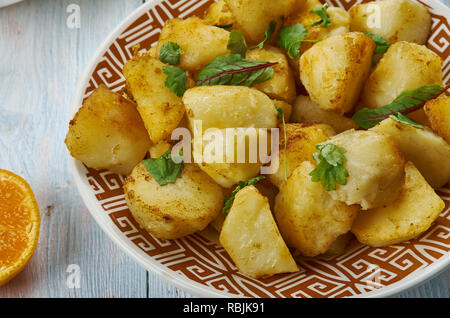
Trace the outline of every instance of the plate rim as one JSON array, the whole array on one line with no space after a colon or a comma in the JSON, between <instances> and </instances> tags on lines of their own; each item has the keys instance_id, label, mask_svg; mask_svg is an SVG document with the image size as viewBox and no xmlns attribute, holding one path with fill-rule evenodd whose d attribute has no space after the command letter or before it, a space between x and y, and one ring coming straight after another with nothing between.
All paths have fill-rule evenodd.
<instances>
[{"instance_id":1,"label":"plate rim","mask_svg":"<svg viewBox=\"0 0 450 318\"><path fill-rule=\"evenodd\" d=\"M116 229L112 227L110 223L105 220L107 214L100 210L99 204L94 201L94 197L81 177L82 164L71 156L66 148L68 159L68 167L75 181L75 184L84 204L96 223L109 238L137 263L145 269L154 273L160 278L194 296L201 297L229 297L233 298L246 297L223 291L201 284L179 274L165 266L160 264L143 252L124 241ZM83 100L86 86L89 82L93 70L104 53L114 40L138 17L165 0L150 0L138 7L118 24L99 45L83 70L78 80L77 85L70 104L69 120L76 114ZM450 263L450 253L422 269L416 271L395 283L372 291L347 297L348 298L390 297L415 286L423 284L449 267ZM433 3L439 10L445 11L444 16L450 21L450 8L438 0L425 0L425 2Z\"/></svg>"}]
</instances>

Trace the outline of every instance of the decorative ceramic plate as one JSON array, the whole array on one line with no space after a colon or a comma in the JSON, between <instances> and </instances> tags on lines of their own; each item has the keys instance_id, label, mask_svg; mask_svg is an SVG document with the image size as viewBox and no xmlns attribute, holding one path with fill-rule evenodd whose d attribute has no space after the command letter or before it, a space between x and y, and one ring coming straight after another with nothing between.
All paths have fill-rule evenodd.
<instances>
[{"instance_id":1,"label":"decorative ceramic plate","mask_svg":"<svg viewBox=\"0 0 450 318\"><path fill-rule=\"evenodd\" d=\"M176 240L160 240L141 229L130 213L125 202L122 187L124 177L105 171L98 171L88 168L70 157L69 164L81 195L90 212L101 227L124 251L145 268L192 294L205 297L307 297L388 296L420 283L448 267L450 260L450 184L437 192L447 202L444 211L429 230L416 239L388 247L374 248L357 244L343 255L325 260L299 260L300 272L276 275L267 279L254 279L246 277L239 272L223 248L218 244L217 235L213 230L208 230ZM202 15L213 0L162 0L145 3L120 24L97 51L92 61L83 74L73 101L73 112L77 110L88 95L102 83L116 92L126 85L122 72L123 65L132 55L132 47L139 43L143 50L155 45L162 27L167 19L175 17L185 18L192 15ZM421 0L429 9L432 16L432 33L426 45L444 59L444 82L448 84L450 75L450 10L436 0ZM332 0L334 5L348 9L360 0Z\"/></svg>"}]
</instances>

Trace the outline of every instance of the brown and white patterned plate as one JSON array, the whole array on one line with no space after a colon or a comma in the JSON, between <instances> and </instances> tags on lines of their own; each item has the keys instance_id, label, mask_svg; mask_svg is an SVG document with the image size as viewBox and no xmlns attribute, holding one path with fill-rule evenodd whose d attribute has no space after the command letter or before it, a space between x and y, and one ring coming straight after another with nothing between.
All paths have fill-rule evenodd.
<instances>
[{"instance_id":1,"label":"brown and white patterned plate","mask_svg":"<svg viewBox=\"0 0 450 318\"><path fill-rule=\"evenodd\" d=\"M195 295L206 297L309 297L388 296L420 283L448 267L450 260L450 184L437 192L446 201L446 208L428 231L416 239L404 243L382 248L373 248L357 244L343 255L326 260L299 260L300 272L273 276L267 279L251 279L240 274L225 251L217 242L217 234L207 230L181 239L171 241L158 239L141 229L130 213L125 202L122 188L123 178L107 171L98 171L88 168L70 157L69 164L80 193L91 214L102 228L119 246L144 267L177 286ZM193 15L201 15L213 0L158 0L144 4L121 23L100 47L81 78L72 105L74 113L84 100L101 83L116 91L124 87L125 82L122 72L123 65L132 55L132 47L139 43L144 50L155 44L165 20L175 17L184 18ZM444 61L443 69L445 82L449 84L450 68L450 10L436 0L419 0L428 7L432 17L432 33L427 44L429 48L442 57ZM332 0L334 5L348 9L361 0Z\"/></svg>"}]
</instances>

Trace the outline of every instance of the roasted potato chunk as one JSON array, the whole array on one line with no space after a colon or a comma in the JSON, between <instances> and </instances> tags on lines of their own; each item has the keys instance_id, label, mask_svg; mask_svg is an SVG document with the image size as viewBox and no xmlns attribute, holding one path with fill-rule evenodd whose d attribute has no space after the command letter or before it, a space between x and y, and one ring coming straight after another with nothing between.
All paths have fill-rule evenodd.
<instances>
[{"instance_id":1,"label":"roasted potato chunk","mask_svg":"<svg viewBox=\"0 0 450 318\"><path fill-rule=\"evenodd\" d=\"M325 141L335 135L333 128L324 124L299 124L290 123L285 125L286 129L286 135L287 139L286 146L286 156L284 150L284 131L282 126L280 126L279 131L280 140L279 145L279 165L278 169L275 173L268 175L268 179L276 186L280 188L287 178L291 175L292 171L304 161L314 161L312 154L318 151L317 150L314 145ZM286 158L286 177L285 174L285 166L284 161Z\"/></svg>"},{"instance_id":2,"label":"roasted potato chunk","mask_svg":"<svg viewBox=\"0 0 450 318\"><path fill-rule=\"evenodd\" d=\"M349 174L346 185L337 185L335 190L329 192L333 199L344 202L349 205L356 204L360 204L363 210L378 207L392 203L398 196L404 182L404 169L405 161L397 145L392 137L381 133L377 133L373 131L355 131L351 130L335 136L328 141L346 150L345 155L347 161L344 165Z\"/></svg>"},{"instance_id":3,"label":"roasted potato chunk","mask_svg":"<svg viewBox=\"0 0 450 318\"><path fill-rule=\"evenodd\" d=\"M450 97L444 97L434 99L426 102L424 109L433 130L450 144Z\"/></svg>"},{"instance_id":4,"label":"roasted potato chunk","mask_svg":"<svg viewBox=\"0 0 450 318\"><path fill-rule=\"evenodd\" d=\"M247 186L237 193L232 206L223 224L220 236L220 242L232 259L237 267L244 275L256 278L266 277L281 273L292 272L296 272L299 270L290 252L281 236L271 212L267 198L261 195L255 186Z\"/></svg>"},{"instance_id":5,"label":"roasted potato chunk","mask_svg":"<svg viewBox=\"0 0 450 318\"><path fill-rule=\"evenodd\" d=\"M368 78L361 95L361 106L369 108L378 108L389 104L403 92L409 90L418 88L425 85L437 84L442 86L442 59L436 54L424 46L413 43L405 42L397 42L390 46Z\"/></svg>"},{"instance_id":6,"label":"roasted potato chunk","mask_svg":"<svg viewBox=\"0 0 450 318\"><path fill-rule=\"evenodd\" d=\"M408 162L405 167L406 175L405 182L400 195L390 206L370 210L360 213L353 224L352 231L360 242L367 245L376 247L397 244L414 238L427 230L438 216L445 206L444 202L434 191L411 162Z\"/></svg>"},{"instance_id":7,"label":"roasted potato chunk","mask_svg":"<svg viewBox=\"0 0 450 318\"><path fill-rule=\"evenodd\" d=\"M350 118L344 116L333 111L324 110L317 104L311 100L309 96L299 95L296 100L293 106L293 110L291 118L292 123L293 122L310 124L317 123L321 123L329 125L334 129L336 133L340 133L350 129L355 129L359 128L355 121Z\"/></svg>"},{"instance_id":8,"label":"roasted potato chunk","mask_svg":"<svg viewBox=\"0 0 450 318\"><path fill-rule=\"evenodd\" d=\"M124 185L125 199L132 214L141 227L157 237L163 239L175 239L204 229L211 221L217 217L222 208L224 197L220 187L194 164L185 164L180 178L177 178L176 182L161 186L155 180L144 165L140 163L133 170L130 176L126 178Z\"/></svg>"},{"instance_id":9,"label":"roasted potato chunk","mask_svg":"<svg viewBox=\"0 0 450 318\"><path fill-rule=\"evenodd\" d=\"M206 24L204 21L197 17L193 16L184 20L177 18L166 21L159 38L157 46L157 56L159 56L162 45L168 41L176 43L182 48L179 67L190 72L195 72L200 70L213 59L219 56L224 55L229 53L227 46L229 34L227 30Z\"/></svg>"},{"instance_id":10,"label":"roasted potato chunk","mask_svg":"<svg viewBox=\"0 0 450 318\"><path fill-rule=\"evenodd\" d=\"M314 165L310 161L305 161L295 169L276 197L274 214L281 233L287 245L296 249L303 255L311 257L325 253L339 236L350 231L351 225L359 210L358 205L348 206L341 202L333 200L329 194L320 183L311 181L310 172L314 169Z\"/></svg>"},{"instance_id":11,"label":"roasted potato chunk","mask_svg":"<svg viewBox=\"0 0 450 318\"><path fill-rule=\"evenodd\" d=\"M166 76L163 72L163 68L164 64L157 59L151 57L147 54L142 55L137 55L127 62L124 67L123 72L126 79L127 88L131 93L137 104L137 109L142 118L151 140L155 143L157 143L163 140L168 140L172 131L177 127L183 116L185 111L181 98L171 91L165 85Z\"/></svg>"},{"instance_id":12,"label":"roasted potato chunk","mask_svg":"<svg viewBox=\"0 0 450 318\"><path fill-rule=\"evenodd\" d=\"M183 96L183 100L190 123L191 129L194 129L194 120L201 120L203 131L212 128L219 128L219 129L243 127L270 128L276 127L277 123L277 112L273 102L268 96L256 89L242 86L201 86L188 89Z\"/></svg>"},{"instance_id":13,"label":"roasted potato chunk","mask_svg":"<svg viewBox=\"0 0 450 318\"><path fill-rule=\"evenodd\" d=\"M392 44L398 41L404 41L413 42L419 44L425 44L429 36L431 27L431 17L426 7L418 2L407 0L382 0L356 5L350 9L351 23L350 27L351 31L364 31L373 33L382 37Z\"/></svg>"},{"instance_id":14,"label":"roasted potato chunk","mask_svg":"<svg viewBox=\"0 0 450 318\"><path fill-rule=\"evenodd\" d=\"M406 160L413 162L416 167L431 186L436 189L446 184L450 179L450 145L442 138L434 134L432 130L426 127L422 129L387 118L372 128L370 130L392 136L403 155Z\"/></svg>"},{"instance_id":15,"label":"roasted potato chunk","mask_svg":"<svg viewBox=\"0 0 450 318\"><path fill-rule=\"evenodd\" d=\"M324 110L332 110L342 114L351 111L358 100L362 88L371 68L373 52L375 48L375 44L371 38L364 34L359 32L351 32L332 36L317 43L300 56L300 79L311 98L315 102Z\"/></svg>"},{"instance_id":16,"label":"roasted potato chunk","mask_svg":"<svg viewBox=\"0 0 450 318\"><path fill-rule=\"evenodd\" d=\"M303 5L303 1L291 0L276 1L270 0L225 0L232 13L235 18L236 24L236 29L241 30L249 43L258 43L264 39L264 34L271 20L276 20L282 16L288 16L290 13L295 12Z\"/></svg>"},{"instance_id":17,"label":"roasted potato chunk","mask_svg":"<svg viewBox=\"0 0 450 318\"><path fill-rule=\"evenodd\" d=\"M65 139L65 143L71 155L93 169L107 169L116 173L126 175L130 173L134 166L142 160L150 147L151 143L141 118L136 109L136 105L118 94L111 91L104 85L100 85L85 101L69 124L69 129Z\"/></svg>"},{"instance_id":18,"label":"roasted potato chunk","mask_svg":"<svg viewBox=\"0 0 450 318\"><path fill-rule=\"evenodd\" d=\"M201 169L205 172L215 181L224 188L228 188L236 184L240 181L245 181L258 175L263 164L266 160L266 156L270 156L270 132L264 129L261 133L258 129L250 128L229 129L215 129L207 130L200 140L198 136L194 138L194 158ZM261 144L261 138L265 138L264 142L267 148L260 150ZM220 154L220 148L224 149ZM202 143L202 149L199 148ZM261 150L263 154L259 154Z\"/></svg>"},{"instance_id":19,"label":"roasted potato chunk","mask_svg":"<svg viewBox=\"0 0 450 318\"><path fill-rule=\"evenodd\" d=\"M209 25L220 26L224 26L233 25L235 22L234 18L229 8L224 0L220 0L211 4L206 12L203 20ZM230 28L226 30L230 30Z\"/></svg>"},{"instance_id":20,"label":"roasted potato chunk","mask_svg":"<svg viewBox=\"0 0 450 318\"><path fill-rule=\"evenodd\" d=\"M295 100L296 94L296 86L294 77L286 57L281 49L269 46L266 46L262 49L253 49L247 51L246 58L251 60L271 62L276 62L277 64L273 66L274 74L271 79L254 85L253 87L263 92L273 99L283 100L291 104Z\"/></svg>"}]
</instances>

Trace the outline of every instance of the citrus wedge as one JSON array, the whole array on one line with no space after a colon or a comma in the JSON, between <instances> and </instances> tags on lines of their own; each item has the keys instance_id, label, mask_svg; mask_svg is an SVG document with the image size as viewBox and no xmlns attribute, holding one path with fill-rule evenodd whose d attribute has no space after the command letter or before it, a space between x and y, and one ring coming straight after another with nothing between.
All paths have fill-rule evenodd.
<instances>
[{"instance_id":1,"label":"citrus wedge","mask_svg":"<svg viewBox=\"0 0 450 318\"><path fill-rule=\"evenodd\" d=\"M11 172L0 169L0 286L4 284L17 275L25 266L35 251L39 236L40 222L40 212L35 197L29 184L22 178Z\"/></svg>"}]
</instances>

